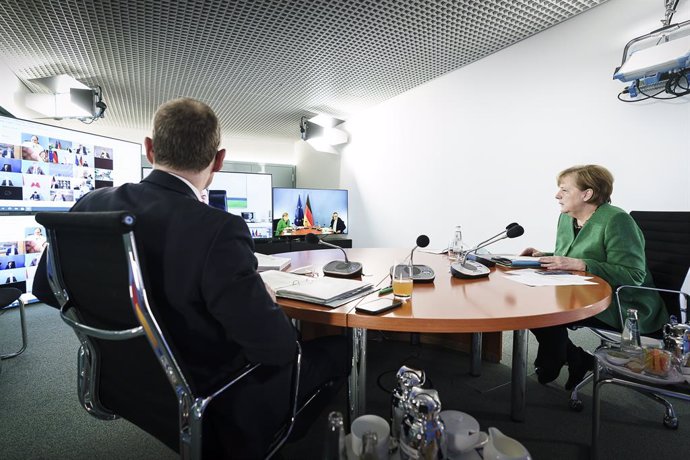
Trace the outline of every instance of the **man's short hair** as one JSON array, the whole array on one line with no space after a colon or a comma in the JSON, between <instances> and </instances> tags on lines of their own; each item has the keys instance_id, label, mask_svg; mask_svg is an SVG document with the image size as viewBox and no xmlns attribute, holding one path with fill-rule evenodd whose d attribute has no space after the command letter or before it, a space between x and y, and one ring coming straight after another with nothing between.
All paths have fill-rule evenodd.
<instances>
[{"instance_id":1,"label":"man's short hair","mask_svg":"<svg viewBox=\"0 0 690 460\"><path fill-rule=\"evenodd\" d=\"M198 172L206 168L214 159L220 144L220 126L216 115L209 106L199 101L189 98L179 98L167 102L160 106L154 115L152 140L156 161L162 165L178 170Z\"/></svg>"}]
</instances>

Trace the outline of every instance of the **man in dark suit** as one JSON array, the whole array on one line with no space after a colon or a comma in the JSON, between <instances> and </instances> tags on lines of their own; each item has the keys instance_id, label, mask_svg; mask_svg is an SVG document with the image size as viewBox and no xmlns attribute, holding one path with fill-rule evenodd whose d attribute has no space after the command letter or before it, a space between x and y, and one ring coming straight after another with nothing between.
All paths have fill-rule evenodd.
<instances>
[{"instance_id":1,"label":"man in dark suit","mask_svg":"<svg viewBox=\"0 0 690 460\"><path fill-rule=\"evenodd\" d=\"M339 217L337 212L333 212L331 221L330 226L333 229L334 233L343 233L345 230L346 226L343 220Z\"/></svg>"},{"instance_id":2,"label":"man in dark suit","mask_svg":"<svg viewBox=\"0 0 690 460\"><path fill-rule=\"evenodd\" d=\"M147 158L153 165L153 172L139 183L101 189L89 193L73 206L72 212L129 210L138 218L135 234L147 281L147 289L160 321L168 332L196 387L203 391L212 387L224 376L248 362L263 364L258 371L245 378L209 406L208 425L223 446L209 457L263 458L274 435L288 415L292 370L295 357L297 335L290 321L279 307L258 273L253 241L243 219L200 202L200 192L210 186L214 173L223 167L225 149L219 149L220 133L217 117L207 105L191 99L176 99L161 106L155 114L152 138L146 138L144 142ZM304 343L300 392L301 399L323 383L336 379L344 380L349 368L347 342L343 336L320 339ZM47 283L43 259L37 270L33 292L40 300L56 305ZM182 255L186 261L184 268L177 262Z\"/></svg>"}]
</instances>

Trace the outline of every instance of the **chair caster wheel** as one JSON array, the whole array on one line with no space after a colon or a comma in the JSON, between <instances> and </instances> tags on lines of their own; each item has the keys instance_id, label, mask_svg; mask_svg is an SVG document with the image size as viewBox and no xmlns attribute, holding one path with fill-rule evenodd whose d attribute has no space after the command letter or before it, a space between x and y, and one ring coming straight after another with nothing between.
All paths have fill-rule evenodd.
<instances>
[{"instance_id":1,"label":"chair caster wheel","mask_svg":"<svg viewBox=\"0 0 690 460\"><path fill-rule=\"evenodd\" d=\"M679 426L678 418L674 417L664 416L663 422L664 426L668 429L677 430Z\"/></svg>"},{"instance_id":2,"label":"chair caster wheel","mask_svg":"<svg viewBox=\"0 0 690 460\"><path fill-rule=\"evenodd\" d=\"M570 399L568 404L570 409L573 411L578 412L582 412L584 405L582 401L578 399L576 400ZM663 422L666 423L666 421Z\"/></svg>"}]
</instances>

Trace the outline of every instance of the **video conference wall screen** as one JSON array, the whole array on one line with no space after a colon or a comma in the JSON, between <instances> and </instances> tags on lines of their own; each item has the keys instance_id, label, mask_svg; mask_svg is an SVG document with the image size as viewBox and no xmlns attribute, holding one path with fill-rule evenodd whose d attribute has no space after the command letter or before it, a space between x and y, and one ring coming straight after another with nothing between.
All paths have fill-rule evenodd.
<instances>
[{"instance_id":1,"label":"video conference wall screen","mask_svg":"<svg viewBox=\"0 0 690 460\"><path fill-rule=\"evenodd\" d=\"M0 116L0 212L67 211L80 197L94 189L120 185L127 182L139 182L142 150L140 144L24 120Z\"/></svg>"},{"instance_id":2,"label":"video conference wall screen","mask_svg":"<svg viewBox=\"0 0 690 460\"><path fill-rule=\"evenodd\" d=\"M215 173L209 190L220 190L225 191L227 211L242 217L247 224L253 238L270 238L272 234L272 174L220 171ZM146 177L151 172L152 168L144 167L142 171L142 177Z\"/></svg>"},{"instance_id":3,"label":"video conference wall screen","mask_svg":"<svg viewBox=\"0 0 690 460\"><path fill-rule=\"evenodd\" d=\"M0 287L15 287L24 292L31 292L37 264L42 253L47 244L45 229L37 224L33 216L19 215L0 216Z\"/></svg>"},{"instance_id":4,"label":"video conference wall screen","mask_svg":"<svg viewBox=\"0 0 690 460\"><path fill-rule=\"evenodd\" d=\"M337 212L346 225L345 233L349 230L348 213L348 190L292 188L281 188L275 187L273 191L273 214L276 218L280 218L284 212L288 213L292 225L299 226L305 225L304 218L309 208L312 217L311 226L329 226L333 212Z\"/></svg>"}]
</instances>

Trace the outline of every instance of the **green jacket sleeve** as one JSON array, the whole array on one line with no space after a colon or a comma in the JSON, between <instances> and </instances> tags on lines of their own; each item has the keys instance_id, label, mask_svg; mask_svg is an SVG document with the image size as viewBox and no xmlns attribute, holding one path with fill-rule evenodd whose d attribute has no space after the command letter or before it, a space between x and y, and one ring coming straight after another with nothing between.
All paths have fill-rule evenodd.
<instances>
[{"instance_id":1,"label":"green jacket sleeve","mask_svg":"<svg viewBox=\"0 0 690 460\"><path fill-rule=\"evenodd\" d=\"M609 222L603 229L604 259L598 259L583 257L587 267L587 271L604 279L614 286L627 285L642 285L645 279L646 271L644 244L644 237L628 213L620 213L613 216Z\"/></svg>"}]
</instances>

